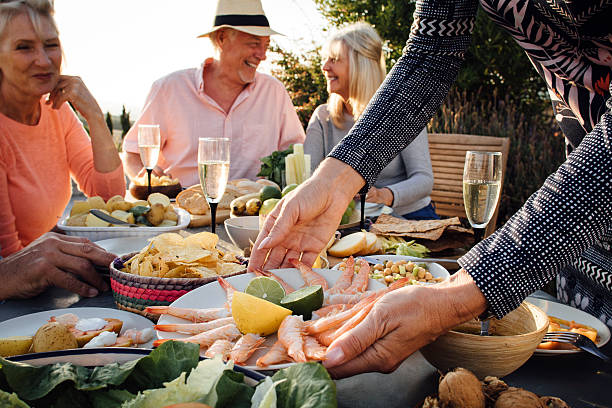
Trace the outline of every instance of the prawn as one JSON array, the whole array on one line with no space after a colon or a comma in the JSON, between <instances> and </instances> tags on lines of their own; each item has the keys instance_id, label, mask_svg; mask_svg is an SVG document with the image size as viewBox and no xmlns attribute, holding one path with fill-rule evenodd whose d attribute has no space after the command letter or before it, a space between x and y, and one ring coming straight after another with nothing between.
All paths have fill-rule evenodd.
<instances>
[{"instance_id":1,"label":"prawn","mask_svg":"<svg viewBox=\"0 0 612 408\"><path fill-rule=\"evenodd\" d=\"M236 343L231 350L230 355L231 359L237 364L243 364L257 349L265 340L265 338L257 334L247 333L240 338Z\"/></svg>"},{"instance_id":2,"label":"prawn","mask_svg":"<svg viewBox=\"0 0 612 408\"><path fill-rule=\"evenodd\" d=\"M216 278L218 282L225 291L226 293L227 300L225 304L225 308L230 312L231 312L231 307L232 303L233 295L236 290L231 284L221 277L220 276Z\"/></svg>"},{"instance_id":3,"label":"prawn","mask_svg":"<svg viewBox=\"0 0 612 408\"><path fill-rule=\"evenodd\" d=\"M327 292L328 294L343 293L346 289L350 287L354 276L354 259L351 255L346 262L345 265L344 271L335 283Z\"/></svg>"},{"instance_id":4,"label":"prawn","mask_svg":"<svg viewBox=\"0 0 612 408\"><path fill-rule=\"evenodd\" d=\"M224 339L218 339L209 347L203 357L209 358L213 358L218 355L222 356L223 361L227 361L230 357L230 351L234 345L231 341Z\"/></svg>"},{"instance_id":5,"label":"prawn","mask_svg":"<svg viewBox=\"0 0 612 408\"><path fill-rule=\"evenodd\" d=\"M126 337L132 340L133 344L142 344L146 343L151 340L155 336L152 328L146 328L141 330L133 329L129 329L124 332L122 336Z\"/></svg>"},{"instance_id":6,"label":"prawn","mask_svg":"<svg viewBox=\"0 0 612 408\"><path fill-rule=\"evenodd\" d=\"M316 320L325 317L344 311L353 306L348 304L335 304L331 305L325 306L317 310L312 312L312 320Z\"/></svg>"},{"instance_id":7,"label":"prawn","mask_svg":"<svg viewBox=\"0 0 612 408\"><path fill-rule=\"evenodd\" d=\"M300 261L294 258L288 260L294 267L298 268L306 285L309 286L317 285L321 285L325 292L328 288L328 284L325 278L317 273L310 267L306 265Z\"/></svg>"},{"instance_id":8,"label":"prawn","mask_svg":"<svg viewBox=\"0 0 612 408\"><path fill-rule=\"evenodd\" d=\"M257 274L255 275L269 277L277 281L283 288L285 292L286 295L295 291L295 289L287 283L281 278L277 275L269 271L265 271L262 269L258 269L255 273Z\"/></svg>"},{"instance_id":9,"label":"prawn","mask_svg":"<svg viewBox=\"0 0 612 408\"><path fill-rule=\"evenodd\" d=\"M297 362L306 362L307 360L303 350L304 341L303 340L304 322L301 316L292 315L288 315L282 322L278 330L278 338L287 349L287 354Z\"/></svg>"},{"instance_id":10,"label":"prawn","mask_svg":"<svg viewBox=\"0 0 612 408\"><path fill-rule=\"evenodd\" d=\"M308 336L304 336L304 352L307 358L310 360L320 361L325 360L327 348L319 343L314 337Z\"/></svg>"},{"instance_id":11,"label":"prawn","mask_svg":"<svg viewBox=\"0 0 612 408\"><path fill-rule=\"evenodd\" d=\"M360 309L359 312L354 315L349 319L345 321L342 325L331 334L329 338L332 341L336 339L346 332L358 325L367 315L371 310L377 301L379 299L375 299L366 306Z\"/></svg>"},{"instance_id":12,"label":"prawn","mask_svg":"<svg viewBox=\"0 0 612 408\"><path fill-rule=\"evenodd\" d=\"M321 333L327 330L341 326L346 321L358 313L359 313L362 307L366 306L372 301L377 298L378 294L374 292L349 309L314 321L306 328L306 332L310 334L316 334Z\"/></svg>"},{"instance_id":13,"label":"prawn","mask_svg":"<svg viewBox=\"0 0 612 408\"><path fill-rule=\"evenodd\" d=\"M277 364L289 362L292 360L287 353L287 350L279 339L270 349L266 354L257 359L256 364L259 367L266 367L273 364Z\"/></svg>"},{"instance_id":14,"label":"prawn","mask_svg":"<svg viewBox=\"0 0 612 408\"><path fill-rule=\"evenodd\" d=\"M187 324L167 324L155 325L154 329L161 331L168 332L174 332L186 334L197 334L235 322L232 316L218 319L207 322Z\"/></svg>"},{"instance_id":15,"label":"prawn","mask_svg":"<svg viewBox=\"0 0 612 408\"><path fill-rule=\"evenodd\" d=\"M72 313L66 313L59 316L52 316L49 320L49 322L57 322L64 325L68 327L74 327L77 323L79 321L79 317Z\"/></svg>"},{"instance_id":16,"label":"prawn","mask_svg":"<svg viewBox=\"0 0 612 408\"><path fill-rule=\"evenodd\" d=\"M241 335L235 324L228 324L190 337L178 339L173 339L172 340L199 344L201 349L211 346L216 340L223 339L233 341ZM153 346L157 347L163 343L172 339L160 339L153 342Z\"/></svg>"},{"instance_id":17,"label":"prawn","mask_svg":"<svg viewBox=\"0 0 612 408\"><path fill-rule=\"evenodd\" d=\"M345 289L344 293L355 293L367 291L366 290L368 286L370 268L369 263L362 259L357 259L360 265L360 269L359 271L352 281L351 285Z\"/></svg>"},{"instance_id":18,"label":"prawn","mask_svg":"<svg viewBox=\"0 0 612 408\"><path fill-rule=\"evenodd\" d=\"M224 308L197 309L185 308L180 308L169 306L149 306L144 309L144 312L155 314L166 314L177 317L197 323L207 322L213 320L230 316L230 313Z\"/></svg>"}]
</instances>

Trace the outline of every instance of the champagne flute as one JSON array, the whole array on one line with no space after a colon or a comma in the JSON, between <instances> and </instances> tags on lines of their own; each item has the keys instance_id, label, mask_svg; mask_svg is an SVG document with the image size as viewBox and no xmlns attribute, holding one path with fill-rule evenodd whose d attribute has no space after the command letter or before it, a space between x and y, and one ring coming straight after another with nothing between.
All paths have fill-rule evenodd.
<instances>
[{"instance_id":1,"label":"champagne flute","mask_svg":"<svg viewBox=\"0 0 612 408\"><path fill-rule=\"evenodd\" d=\"M215 234L216 226L216 214L217 206L221 199L225 191L229 175L230 159L230 139L226 138L199 138L198 155L199 176L202 189L209 204L211 209L211 231Z\"/></svg>"},{"instance_id":2,"label":"champagne flute","mask_svg":"<svg viewBox=\"0 0 612 408\"><path fill-rule=\"evenodd\" d=\"M138 145L142 163L147 172L148 185L147 192L147 196L151 194L151 174L157 163L160 151L160 129L159 125L152 125L138 124Z\"/></svg>"},{"instance_id":3,"label":"champagne flute","mask_svg":"<svg viewBox=\"0 0 612 408\"><path fill-rule=\"evenodd\" d=\"M478 243L484 236L484 232L487 225L495 212L501 188L501 182L502 172L501 168L502 158L501 152L493 152L467 151L465 161L463 177L463 191L464 205L468 220L473 228L475 235L475 243ZM489 319L485 319L480 322L481 327L480 335L486 336L489 335Z\"/></svg>"},{"instance_id":4,"label":"champagne flute","mask_svg":"<svg viewBox=\"0 0 612 408\"><path fill-rule=\"evenodd\" d=\"M484 231L495 211L500 196L502 172L501 168L502 160L502 152L467 151L465 161L463 177L463 191L464 205L468 220L475 232L476 244L484 237Z\"/></svg>"}]
</instances>

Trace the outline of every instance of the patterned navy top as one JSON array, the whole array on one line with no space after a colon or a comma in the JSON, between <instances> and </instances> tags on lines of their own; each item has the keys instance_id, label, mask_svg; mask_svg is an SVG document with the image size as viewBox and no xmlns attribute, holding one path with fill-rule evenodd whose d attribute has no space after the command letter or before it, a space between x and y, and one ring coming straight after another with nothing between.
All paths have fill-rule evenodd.
<instances>
[{"instance_id":1,"label":"patterned navy top","mask_svg":"<svg viewBox=\"0 0 612 408\"><path fill-rule=\"evenodd\" d=\"M480 0L483 9L517 40L548 84L557 115L573 149L567 160L500 230L477 246L459 261L470 274L487 299L491 311L499 318L517 307L526 296L545 285L563 267L574 261L588 248L609 239L612 216L612 105L610 98L610 73L612 69L612 0ZM330 155L348 164L366 179L365 189L372 185L380 172L422 129L442 102L457 74L468 46L478 4L477 0L423 0L417 2L414 22L403 55L391 71L359 121Z\"/></svg>"}]
</instances>

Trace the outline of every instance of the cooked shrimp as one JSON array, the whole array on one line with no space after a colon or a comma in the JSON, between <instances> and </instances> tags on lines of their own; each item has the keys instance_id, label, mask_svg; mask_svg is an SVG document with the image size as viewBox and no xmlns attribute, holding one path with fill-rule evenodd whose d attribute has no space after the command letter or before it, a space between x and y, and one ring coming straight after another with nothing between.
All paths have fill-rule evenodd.
<instances>
[{"instance_id":1,"label":"cooked shrimp","mask_svg":"<svg viewBox=\"0 0 612 408\"><path fill-rule=\"evenodd\" d=\"M231 308L233 296L233 294L236 290L231 284L221 277L219 276L217 280L221 286L226 292L226 295L227 299L225 305L226 309L231 312Z\"/></svg>"},{"instance_id":2,"label":"cooked shrimp","mask_svg":"<svg viewBox=\"0 0 612 408\"><path fill-rule=\"evenodd\" d=\"M261 344L265 341L265 337L256 334L248 333L240 338L236 343L231 350L230 355L231 359L237 364L243 364Z\"/></svg>"},{"instance_id":3,"label":"cooked shrimp","mask_svg":"<svg viewBox=\"0 0 612 408\"><path fill-rule=\"evenodd\" d=\"M319 343L326 347L330 345L333 341L335 339L334 334L337 329L338 328L333 328L325 331L321 333L314 335L314 336Z\"/></svg>"},{"instance_id":4,"label":"cooked shrimp","mask_svg":"<svg viewBox=\"0 0 612 408\"><path fill-rule=\"evenodd\" d=\"M143 344L148 342L154 337L154 333L153 329L149 328L142 329L144 330L130 329L126 330L122 335L132 340L133 343L138 344Z\"/></svg>"},{"instance_id":5,"label":"cooked shrimp","mask_svg":"<svg viewBox=\"0 0 612 408\"><path fill-rule=\"evenodd\" d=\"M379 295L375 292L359 302L353 307L342 312L331 315L311 322L306 329L306 332L310 334L317 334L330 329L339 327L346 321L358 313L359 313L362 308L366 306Z\"/></svg>"},{"instance_id":6,"label":"cooked shrimp","mask_svg":"<svg viewBox=\"0 0 612 408\"><path fill-rule=\"evenodd\" d=\"M227 361L230 357L230 351L234 345L231 341L224 339L218 339L208 348L204 356L208 358L213 358L218 355L222 356L223 361Z\"/></svg>"},{"instance_id":7,"label":"cooked shrimp","mask_svg":"<svg viewBox=\"0 0 612 408\"><path fill-rule=\"evenodd\" d=\"M229 316L231 314L224 308L197 309L185 308L180 308L169 306L150 306L145 308L144 312L155 314L166 314L177 317L197 323L206 322Z\"/></svg>"},{"instance_id":8,"label":"cooked shrimp","mask_svg":"<svg viewBox=\"0 0 612 408\"><path fill-rule=\"evenodd\" d=\"M348 304L335 304L331 305L325 306L315 311L313 311L311 320L316 320L325 317L344 311L353 306Z\"/></svg>"},{"instance_id":9,"label":"cooked shrimp","mask_svg":"<svg viewBox=\"0 0 612 408\"><path fill-rule=\"evenodd\" d=\"M258 269L255 273L259 276L263 276L270 277L274 279L281 284L286 294L292 293L296 290L281 278L277 275L269 271L265 271L262 269Z\"/></svg>"},{"instance_id":10,"label":"cooked shrimp","mask_svg":"<svg viewBox=\"0 0 612 408\"><path fill-rule=\"evenodd\" d=\"M355 293L367 291L366 290L368 286L370 268L369 263L362 259L358 259L360 266L359 272L357 274L354 278L350 286L345 289L343 293Z\"/></svg>"},{"instance_id":11,"label":"cooked shrimp","mask_svg":"<svg viewBox=\"0 0 612 408\"><path fill-rule=\"evenodd\" d=\"M350 287L354 276L354 259L351 255L346 262L344 271L332 287L328 290L327 294L343 293L346 289Z\"/></svg>"},{"instance_id":12,"label":"cooked shrimp","mask_svg":"<svg viewBox=\"0 0 612 408\"><path fill-rule=\"evenodd\" d=\"M154 327L156 330L168 332L174 332L186 334L198 334L207 331L229 324L234 323L233 317L226 317L224 318L218 319L207 322L200 323L184 324L169 324L155 325Z\"/></svg>"},{"instance_id":13,"label":"cooked shrimp","mask_svg":"<svg viewBox=\"0 0 612 408\"><path fill-rule=\"evenodd\" d=\"M229 324L190 337L172 340L193 343L200 345L200 348L204 348L208 347L217 340L222 339L233 341L241 335L235 324ZM165 342L171 339L161 339L154 341L153 345L156 347Z\"/></svg>"},{"instance_id":14,"label":"cooked shrimp","mask_svg":"<svg viewBox=\"0 0 612 408\"><path fill-rule=\"evenodd\" d=\"M333 333L332 338L334 340L349 330L353 328L363 320L371 310L375 304L378 299L375 299L367 305L359 310L359 312L354 315L349 319L347 320Z\"/></svg>"},{"instance_id":15,"label":"cooked shrimp","mask_svg":"<svg viewBox=\"0 0 612 408\"><path fill-rule=\"evenodd\" d=\"M53 316L48 320L51 322L57 322L66 326L71 327L75 326L78 321L79 321L79 317L72 313L66 313L59 316Z\"/></svg>"},{"instance_id":16,"label":"cooked shrimp","mask_svg":"<svg viewBox=\"0 0 612 408\"><path fill-rule=\"evenodd\" d=\"M287 350L279 339L270 349L266 354L257 359L256 364L259 367L266 367L273 364L277 364L289 362L292 360L287 353Z\"/></svg>"},{"instance_id":17,"label":"cooked shrimp","mask_svg":"<svg viewBox=\"0 0 612 408\"><path fill-rule=\"evenodd\" d=\"M298 268L301 274L303 279L307 286L321 285L324 291L328 289L328 284L324 277L315 272L311 268L300 261L296 259L289 259L289 261L294 267Z\"/></svg>"},{"instance_id":18,"label":"cooked shrimp","mask_svg":"<svg viewBox=\"0 0 612 408\"><path fill-rule=\"evenodd\" d=\"M357 303L363 299L375 293L375 291L364 291L366 292L350 293L345 293L329 294L325 293L324 302L323 304L327 306L331 305L340 304L344 304L353 305Z\"/></svg>"},{"instance_id":19,"label":"cooked shrimp","mask_svg":"<svg viewBox=\"0 0 612 408\"><path fill-rule=\"evenodd\" d=\"M309 360L321 361L326 358L326 354L327 348L320 344L314 337L308 336L304 336L304 352L306 356Z\"/></svg>"},{"instance_id":20,"label":"cooked shrimp","mask_svg":"<svg viewBox=\"0 0 612 408\"><path fill-rule=\"evenodd\" d=\"M306 362L307 360L303 350L303 341L304 323L301 316L289 315L282 322L278 330L278 338L287 349L287 353L297 362Z\"/></svg>"}]
</instances>

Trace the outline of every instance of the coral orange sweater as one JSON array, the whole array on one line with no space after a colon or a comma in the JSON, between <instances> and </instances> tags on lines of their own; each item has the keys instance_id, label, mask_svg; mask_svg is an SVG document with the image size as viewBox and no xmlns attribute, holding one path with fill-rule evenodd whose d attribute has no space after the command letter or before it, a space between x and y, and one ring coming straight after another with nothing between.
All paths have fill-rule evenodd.
<instances>
[{"instance_id":1,"label":"coral orange sweater","mask_svg":"<svg viewBox=\"0 0 612 408\"><path fill-rule=\"evenodd\" d=\"M95 170L90 139L72 109L65 103L57 110L53 110L41 100L41 116L38 124L34 126L24 125L0 114L0 236L1 256L7 256L21 249L40 236L54 227L71 197L71 176L76 180L81 190L88 196L99 195L106 199L117 194L124 196L125 192L125 180L122 166L108 173L101 173Z\"/></svg>"}]
</instances>

